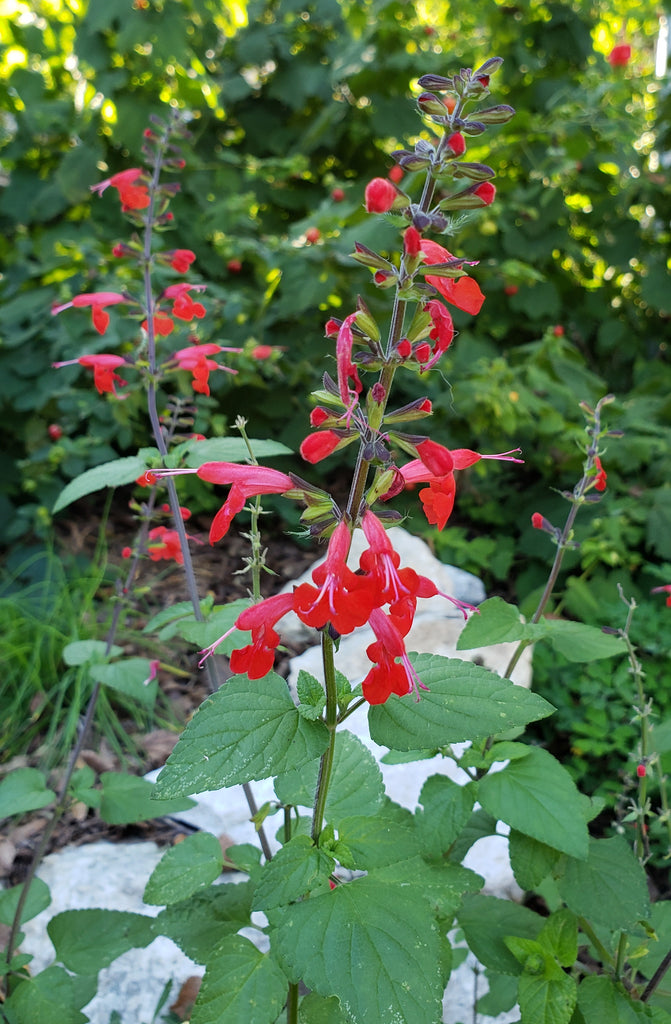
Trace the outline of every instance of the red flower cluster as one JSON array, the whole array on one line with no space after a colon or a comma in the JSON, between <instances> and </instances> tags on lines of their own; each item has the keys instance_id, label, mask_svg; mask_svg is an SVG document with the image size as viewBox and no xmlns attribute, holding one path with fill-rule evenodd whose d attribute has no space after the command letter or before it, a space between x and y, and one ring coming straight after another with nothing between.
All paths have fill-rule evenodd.
<instances>
[{"instance_id":1,"label":"red flower cluster","mask_svg":"<svg viewBox=\"0 0 671 1024\"><path fill-rule=\"evenodd\" d=\"M251 644L232 652L230 663L232 672L248 674L250 678L261 678L271 669L280 639L275 627L280 618L292 611L307 625L317 628L332 627L340 634L347 634L365 623L369 622L377 639L366 650L372 666L362 683L364 697L371 704L383 704L392 693L402 696L423 687L409 661L404 640L412 624L418 599L440 594L433 582L410 568L400 568L400 557L394 549L380 520L368 510L364 515L362 525L369 547L362 553L357 573L346 565L351 542L350 529L343 520L336 527L330 539L325 561L311 572L313 582L300 584L292 593L275 595L248 608L239 615L233 628L202 652L204 661L234 629L251 631ZM473 607L442 594L464 612ZM237 467L250 472L258 467Z\"/></svg>"},{"instance_id":2,"label":"red flower cluster","mask_svg":"<svg viewBox=\"0 0 671 1024\"><path fill-rule=\"evenodd\" d=\"M101 194L110 186L117 190L122 206L122 212L146 209L150 203L150 198L146 184L142 183L138 184L138 179L142 178L144 174L143 170L139 168L132 168L125 171L118 173L91 187L91 191Z\"/></svg>"}]
</instances>

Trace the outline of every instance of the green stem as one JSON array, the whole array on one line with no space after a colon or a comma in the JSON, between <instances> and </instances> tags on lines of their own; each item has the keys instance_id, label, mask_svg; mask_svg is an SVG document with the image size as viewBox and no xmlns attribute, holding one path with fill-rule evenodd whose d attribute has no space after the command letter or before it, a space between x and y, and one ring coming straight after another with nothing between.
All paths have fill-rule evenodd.
<instances>
[{"instance_id":1,"label":"green stem","mask_svg":"<svg viewBox=\"0 0 671 1024\"><path fill-rule=\"evenodd\" d=\"M287 1010L287 1024L297 1024L298 1020L299 987L297 983L290 983L288 987L288 994L286 1006Z\"/></svg>"},{"instance_id":2,"label":"green stem","mask_svg":"<svg viewBox=\"0 0 671 1024\"><path fill-rule=\"evenodd\" d=\"M337 695L334 656L334 643L326 629L322 633L322 656L326 697L325 722L329 732L329 741L328 746L321 759L315 798L311 836L313 841L316 842L322 830L326 804L334 757L337 720Z\"/></svg>"},{"instance_id":3,"label":"green stem","mask_svg":"<svg viewBox=\"0 0 671 1024\"><path fill-rule=\"evenodd\" d=\"M613 970L615 965L612 955L601 942L587 920L582 917L578 917L578 925L580 929L589 939L601 958L602 963L607 964Z\"/></svg>"},{"instance_id":4,"label":"green stem","mask_svg":"<svg viewBox=\"0 0 671 1024\"><path fill-rule=\"evenodd\" d=\"M614 974L617 980L621 980L623 971L625 966L627 945L627 936L625 932L621 932L616 953L615 966Z\"/></svg>"}]
</instances>

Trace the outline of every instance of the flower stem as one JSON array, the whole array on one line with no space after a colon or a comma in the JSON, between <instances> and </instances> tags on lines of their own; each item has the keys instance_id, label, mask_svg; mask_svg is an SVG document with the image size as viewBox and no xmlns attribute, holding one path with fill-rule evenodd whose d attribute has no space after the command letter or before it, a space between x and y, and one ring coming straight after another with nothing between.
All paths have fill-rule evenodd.
<instances>
[{"instance_id":1,"label":"flower stem","mask_svg":"<svg viewBox=\"0 0 671 1024\"><path fill-rule=\"evenodd\" d=\"M329 731L329 741L328 746L321 758L314 805L311 835L313 842L316 842L322 830L326 803L334 758L337 720L337 695L334 656L334 643L326 629L322 633L322 653L326 698L325 723Z\"/></svg>"}]
</instances>

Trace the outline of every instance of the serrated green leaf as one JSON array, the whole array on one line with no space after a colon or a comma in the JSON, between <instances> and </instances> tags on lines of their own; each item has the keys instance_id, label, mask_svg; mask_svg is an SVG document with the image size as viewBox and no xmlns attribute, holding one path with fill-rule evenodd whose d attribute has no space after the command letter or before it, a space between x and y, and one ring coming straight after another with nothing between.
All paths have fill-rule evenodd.
<instances>
[{"instance_id":1,"label":"serrated green leaf","mask_svg":"<svg viewBox=\"0 0 671 1024\"><path fill-rule=\"evenodd\" d=\"M384 786L381 772L373 755L358 738L346 730L340 730L336 735L334 759L325 811L326 822L337 823L342 817L354 814L373 814L381 805L384 794ZM319 762L315 762L287 772L277 778L275 782L275 791L281 803L309 807L313 806L319 768Z\"/></svg>"},{"instance_id":2,"label":"serrated green leaf","mask_svg":"<svg viewBox=\"0 0 671 1024\"><path fill-rule=\"evenodd\" d=\"M549 875L560 856L560 852L541 842L512 828L509 837L509 853L512 869L516 880L522 889L529 890L534 889L545 878Z\"/></svg>"},{"instance_id":3,"label":"serrated green leaf","mask_svg":"<svg viewBox=\"0 0 671 1024\"><path fill-rule=\"evenodd\" d=\"M36 768L25 767L16 769L8 774L0 783L0 820L19 814L38 809L46 806L56 799L55 793L47 787L45 776Z\"/></svg>"},{"instance_id":4,"label":"serrated green leaf","mask_svg":"<svg viewBox=\"0 0 671 1024\"><path fill-rule=\"evenodd\" d=\"M299 1007L299 1024L351 1024L351 1019L344 1012L338 999L334 997L325 998L314 993L310 993L301 1000Z\"/></svg>"},{"instance_id":5,"label":"serrated green leaf","mask_svg":"<svg viewBox=\"0 0 671 1024\"><path fill-rule=\"evenodd\" d=\"M235 462L240 463L249 460L249 449L242 437L228 437L208 439L199 441L193 440L186 442L179 449L186 452L185 465L189 468L198 468L205 463L213 461ZM293 454L292 450L280 442L269 440L251 440L250 444L256 458L261 460L282 455L289 455Z\"/></svg>"},{"instance_id":6,"label":"serrated green leaf","mask_svg":"<svg viewBox=\"0 0 671 1024\"><path fill-rule=\"evenodd\" d=\"M267 910L287 904L305 896L316 890L328 888L328 878L335 864L334 859L315 846L309 837L300 835L292 839L274 855L272 861L266 863L256 881L252 910Z\"/></svg>"},{"instance_id":7,"label":"serrated green leaf","mask_svg":"<svg viewBox=\"0 0 671 1024\"><path fill-rule=\"evenodd\" d=\"M248 939L235 935L224 938L213 951L212 959L208 965L190 1020L191 1024L220 1024L225 1020L227 1024L274 1024L286 1000L287 982L281 970L270 956L259 951Z\"/></svg>"},{"instance_id":8,"label":"serrated green leaf","mask_svg":"<svg viewBox=\"0 0 671 1024\"><path fill-rule=\"evenodd\" d=\"M519 981L518 999L523 1020L532 1021L536 1024L569 1024L577 1001L578 989L574 979L558 969L556 976L548 977L523 974Z\"/></svg>"},{"instance_id":9,"label":"serrated green leaf","mask_svg":"<svg viewBox=\"0 0 671 1024\"><path fill-rule=\"evenodd\" d=\"M322 754L328 743L328 731L322 722L309 722L301 717L292 701L285 681L273 672L262 679L252 681L246 676L233 676L214 694L203 703L189 723L156 782L156 796L162 798L206 791L270 777L313 760Z\"/></svg>"},{"instance_id":10,"label":"serrated green leaf","mask_svg":"<svg viewBox=\"0 0 671 1024\"><path fill-rule=\"evenodd\" d=\"M561 966L568 968L573 966L578 956L578 925L576 916L567 908L562 908L549 915L539 936L539 941L550 948Z\"/></svg>"},{"instance_id":11,"label":"serrated green leaf","mask_svg":"<svg viewBox=\"0 0 671 1024\"><path fill-rule=\"evenodd\" d=\"M470 949L482 964L501 974L510 975L519 975L523 968L503 941L510 936L523 938L536 939L544 924L544 919L530 910L511 901L483 895L468 895L463 898L462 906L457 915L459 923L464 932Z\"/></svg>"},{"instance_id":12,"label":"serrated green leaf","mask_svg":"<svg viewBox=\"0 0 671 1024\"><path fill-rule=\"evenodd\" d=\"M171 799L154 799L154 784L139 777L122 773L106 772L101 774L102 794L100 806L100 817L109 824L125 824L145 820L149 820L166 815L180 812L194 806L194 801L184 797Z\"/></svg>"},{"instance_id":13,"label":"serrated green leaf","mask_svg":"<svg viewBox=\"0 0 671 1024\"><path fill-rule=\"evenodd\" d=\"M619 835L604 839L590 839L588 858L582 861L568 859L563 875L558 882L559 892L569 908L575 913L612 930L630 928L640 919L647 917L650 911L648 891L645 872L624 838Z\"/></svg>"},{"instance_id":14,"label":"serrated green leaf","mask_svg":"<svg viewBox=\"0 0 671 1024\"><path fill-rule=\"evenodd\" d=\"M623 638L605 633L600 628L577 622L555 619L545 621L548 636L554 648L568 660L574 662L591 661L626 654L626 646Z\"/></svg>"},{"instance_id":15,"label":"serrated green leaf","mask_svg":"<svg viewBox=\"0 0 671 1024\"><path fill-rule=\"evenodd\" d=\"M588 835L583 812L583 800L568 772L555 758L542 748L530 747L526 757L513 761L500 772L490 773L479 782L478 799L487 812L521 832L571 856L583 859L587 856Z\"/></svg>"},{"instance_id":16,"label":"serrated green leaf","mask_svg":"<svg viewBox=\"0 0 671 1024\"><path fill-rule=\"evenodd\" d=\"M96 908L98 909L69 910L56 915L47 925L47 931L56 951L56 959L75 974L94 975L124 953L133 948L143 948L150 944L155 937L153 918L136 913Z\"/></svg>"},{"instance_id":17,"label":"serrated green leaf","mask_svg":"<svg viewBox=\"0 0 671 1024\"><path fill-rule=\"evenodd\" d=\"M253 890L250 882L215 885L195 893L186 900L166 907L154 920L155 933L170 937L184 953L198 964L207 964L212 957L213 950L225 935L234 934L250 923L251 901Z\"/></svg>"},{"instance_id":18,"label":"serrated green leaf","mask_svg":"<svg viewBox=\"0 0 671 1024\"><path fill-rule=\"evenodd\" d=\"M82 665L91 662L104 662L108 656L117 656L123 653L123 649L115 644L108 650L108 645L104 641L89 639L90 640L74 641L66 645L63 650L62 655L65 664L72 666Z\"/></svg>"},{"instance_id":19,"label":"serrated green leaf","mask_svg":"<svg viewBox=\"0 0 671 1024\"><path fill-rule=\"evenodd\" d=\"M486 599L479 607L477 615L472 615L464 627L457 641L457 650L468 650L505 642L513 642L523 640L535 641L546 634L542 624L528 624L523 622L518 608L498 597Z\"/></svg>"},{"instance_id":20,"label":"serrated green leaf","mask_svg":"<svg viewBox=\"0 0 671 1024\"><path fill-rule=\"evenodd\" d=\"M461 904L464 893L478 892L484 886L484 879L473 871L448 861L441 863L428 863L419 856L405 860L391 861L384 867L375 869L371 874L374 879L394 888L401 886L409 891L414 889L417 900L426 899L441 917L451 923Z\"/></svg>"},{"instance_id":21,"label":"serrated green leaf","mask_svg":"<svg viewBox=\"0 0 671 1024\"><path fill-rule=\"evenodd\" d=\"M117 487L132 483L147 470L145 461L136 456L130 456L102 464L88 470L72 481L62 490L53 507L52 512L56 513L82 497L107 487Z\"/></svg>"},{"instance_id":22,"label":"serrated green leaf","mask_svg":"<svg viewBox=\"0 0 671 1024\"><path fill-rule=\"evenodd\" d=\"M300 669L296 683L297 694L300 702L299 711L307 719L314 720L320 717L326 703L326 697L323 686L316 677L302 669Z\"/></svg>"},{"instance_id":23,"label":"serrated green leaf","mask_svg":"<svg viewBox=\"0 0 671 1024\"><path fill-rule=\"evenodd\" d=\"M200 832L185 837L183 841L168 849L152 873L146 885L143 896L144 903L156 905L169 905L184 900L211 883L221 874L223 863L223 854L221 845L215 836L206 832Z\"/></svg>"},{"instance_id":24,"label":"serrated green leaf","mask_svg":"<svg viewBox=\"0 0 671 1024\"><path fill-rule=\"evenodd\" d=\"M213 607L206 617L205 622L197 621L193 615L181 619L177 622L174 630L175 634L192 643L202 650L214 643L230 629L241 612L249 606L249 601L241 598L226 605ZM236 630L216 648L218 653L228 655L235 649L247 645L250 632Z\"/></svg>"},{"instance_id":25,"label":"serrated green leaf","mask_svg":"<svg viewBox=\"0 0 671 1024\"><path fill-rule=\"evenodd\" d=\"M461 833L464 826L470 818L475 801L475 788L469 784L460 786L444 775L434 775L427 779L422 788L419 798L420 806L415 815L415 823L424 856L442 859L452 844Z\"/></svg>"},{"instance_id":26,"label":"serrated green leaf","mask_svg":"<svg viewBox=\"0 0 671 1024\"><path fill-rule=\"evenodd\" d=\"M325 997L336 995L355 1024L373 1021L410 1021L414 1024L434 1024L440 1019L444 978L440 963L441 950L437 926L428 903L407 892L365 877L337 887L333 892L292 905L284 910L271 936L273 952L293 982L302 979L308 988Z\"/></svg>"},{"instance_id":27,"label":"serrated green leaf","mask_svg":"<svg viewBox=\"0 0 671 1024\"><path fill-rule=\"evenodd\" d=\"M450 853L450 860L456 863L461 863L471 846L481 838L488 836L495 835L497 831L497 819L480 807L471 814L461 833L452 846Z\"/></svg>"},{"instance_id":28,"label":"serrated green leaf","mask_svg":"<svg viewBox=\"0 0 671 1024\"><path fill-rule=\"evenodd\" d=\"M36 877L31 881L28 893L22 912L20 925L32 919L48 907L51 902L51 896L49 888L42 879ZM0 923L11 927L18 906L18 902L23 888L23 884L18 884L8 889L0 891Z\"/></svg>"},{"instance_id":29,"label":"serrated green leaf","mask_svg":"<svg viewBox=\"0 0 671 1024\"><path fill-rule=\"evenodd\" d=\"M150 680L151 670L151 663L149 659L134 657L121 660L106 664L93 664L89 670L91 678L105 686L130 697L148 707L153 707L158 691L158 683L156 678Z\"/></svg>"},{"instance_id":30,"label":"serrated green leaf","mask_svg":"<svg viewBox=\"0 0 671 1024\"><path fill-rule=\"evenodd\" d=\"M52 1024L56 1021L60 1024L85 1024L90 1019L81 1012L81 1007L86 1005L96 995L96 977L74 978L60 967L52 965L33 977L21 981L3 1005L3 1010L8 1019L19 1024Z\"/></svg>"},{"instance_id":31,"label":"serrated green leaf","mask_svg":"<svg viewBox=\"0 0 671 1024\"><path fill-rule=\"evenodd\" d=\"M402 698L392 695L385 704L371 707L368 713L371 738L379 744L393 749L410 750L476 739L500 733L547 716L553 712L552 706L541 697L498 676L485 668L470 662L428 654L411 655L412 665L428 691L422 690L419 701L408 695Z\"/></svg>"},{"instance_id":32,"label":"serrated green leaf","mask_svg":"<svg viewBox=\"0 0 671 1024\"><path fill-rule=\"evenodd\" d=\"M385 813L386 807L381 810L342 818L338 820L338 829L339 839L349 850L358 869L370 870L411 858L421 853L420 839L413 830L411 816L405 825Z\"/></svg>"}]
</instances>

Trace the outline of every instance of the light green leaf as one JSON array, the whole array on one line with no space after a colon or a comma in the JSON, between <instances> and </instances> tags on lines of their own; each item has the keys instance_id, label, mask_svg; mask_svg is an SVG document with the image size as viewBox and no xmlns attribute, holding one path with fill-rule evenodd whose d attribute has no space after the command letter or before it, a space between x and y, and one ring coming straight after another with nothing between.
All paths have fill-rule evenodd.
<instances>
[{"instance_id":1,"label":"light green leaf","mask_svg":"<svg viewBox=\"0 0 671 1024\"><path fill-rule=\"evenodd\" d=\"M174 633L196 646L202 650L214 643L232 627L240 613L249 606L249 600L239 599L223 606L214 606L203 622L197 621L193 615L188 616L175 624ZM216 649L219 654L229 655L235 649L245 646L249 641L249 632L236 630Z\"/></svg>"},{"instance_id":2,"label":"light green leaf","mask_svg":"<svg viewBox=\"0 0 671 1024\"><path fill-rule=\"evenodd\" d=\"M167 905L184 900L211 883L221 874L223 863L223 852L218 839L212 834L205 832L199 832L188 836L181 842L167 850L149 878L142 898L146 904Z\"/></svg>"},{"instance_id":3,"label":"light green leaf","mask_svg":"<svg viewBox=\"0 0 671 1024\"><path fill-rule=\"evenodd\" d=\"M562 908L549 915L539 936L539 941L550 947L554 955L562 966L568 968L573 966L578 956L578 926L576 917L568 908Z\"/></svg>"},{"instance_id":4,"label":"light green leaf","mask_svg":"<svg viewBox=\"0 0 671 1024\"><path fill-rule=\"evenodd\" d=\"M195 893L184 901L167 906L154 920L155 933L169 937L188 956L198 964L207 964L212 957L213 950L224 936L235 933L250 923L252 888L251 882L214 885Z\"/></svg>"},{"instance_id":5,"label":"light green leaf","mask_svg":"<svg viewBox=\"0 0 671 1024\"><path fill-rule=\"evenodd\" d=\"M374 814L381 804L384 794L382 775L373 755L358 738L346 730L340 730L336 736L334 760L325 811L326 821L336 823L343 817L355 814ZM286 804L313 807L319 765L316 761L299 769L287 772L275 780L275 791L279 800Z\"/></svg>"},{"instance_id":6,"label":"light green leaf","mask_svg":"<svg viewBox=\"0 0 671 1024\"><path fill-rule=\"evenodd\" d=\"M590 839L588 860L578 861L572 858L567 861L564 873L558 882L559 892L569 908L579 915L613 930L631 928L639 919L646 918L650 911L648 891L645 872L624 838L618 835L605 839Z\"/></svg>"},{"instance_id":7,"label":"light green leaf","mask_svg":"<svg viewBox=\"0 0 671 1024\"><path fill-rule=\"evenodd\" d=\"M16 769L8 774L0 783L0 820L19 814L38 809L46 806L56 799L55 793L46 786L46 779L42 772L35 768L26 767Z\"/></svg>"},{"instance_id":8,"label":"light green leaf","mask_svg":"<svg viewBox=\"0 0 671 1024\"><path fill-rule=\"evenodd\" d=\"M123 648L114 645L108 650L106 642L99 640L88 639L90 640L74 641L65 646L62 653L63 661L70 666L76 666L85 664L89 662L104 662L108 656L117 656L123 653Z\"/></svg>"},{"instance_id":9,"label":"light green leaf","mask_svg":"<svg viewBox=\"0 0 671 1024\"><path fill-rule=\"evenodd\" d=\"M533 889L549 875L561 854L551 847L512 828L509 837L509 853L512 869L516 880L522 889L529 890Z\"/></svg>"},{"instance_id":10,"label":"light green leaf","mask_svg":"<svg viewBox=\"0 0 671 1024\"><path fill-rule=\"evenodd\" d=\"M328 889L328 878L335 865L334 859L315 846L309 836L298 835L292 839L274 855L273 860L265 864L257 881L251 910L268 910L299 899L316 890Z\"/></svg>"},{"instance_id":11,"label":"light green leaf","mask_svg":"<svg viewBox=\"0 0 671 1024\"><path fill-rule=\"evenodd\" d=\"M203 703L189 723L156 782L156 796L162 798L206 791L270 777L313 760L322 754L328 743L328 731L322 722L308 722L300 716L289 694L285 680L271 672L263 679L253 680L241 675L231 677L220 689Z\"/></svg>"},{"instance_id":12,"label":"light green leaf","mask_svg":"<svg viewBox=\"0 0 671 1024\"><path fill-rule=\"evenodd\" d=\"M299 1024L351 1024L351 1020L341 1007L338 999L334 997L325 998L314 993L304 996L299 1005Z\"/></svg>"},{"instance_id":13,"label":"light green leaf","mask_svg":"<svg viewBox=\"0 0 671 1024\"><path fill-rule=\"evenodd\" d=\"M623 638L603 632L600 628L581 623L564 620L544 620L550 641L557 651L570 661L577 662L591 661L626 654L626 646Z\"/></svg>"},{"instance_id":14,"label":"light green leaf","mask_svg":"<svg viewBox=\"0 0 671 1024\"><path fill-rule=\"evenodd\" d=\"M427 779L422 788L419 798L420 806L415 815L415 822L423 853L426 857L443 858L470 818L475 802L475 788L471 785L459 785L444 775L434 775Z\"/></svg>"},{"instance_id":15,"label":"light green leaf","mask_svg":"<svg viewBox=\"0 0 671 1024\"><path fill-rule=\"evenodd\" d=\"M41 878L35 877L30 884L27 898L22 911L20 925L32 919L48 907L51 902L51 896L49 888ZM0 923L8 926L12 924L24 884L18 884L8 889L0 891Z\"/></svg>"},{"instance_id":16,"label":"light green leaf","mask_svg":"<svg viewBox=\"0 0 671 1024\"><path fill-rule=\"evenodd\" d=\"M479 782L478 799L487 812L523 833L555 849L583 860L587 855L588 834L583 812L583 800L568 772L555 758L542 748L530 747L527 756L513 761L500 772L490 773Z\"/></svg>"},{"instance_id":17,"label":"light green leaf","mask_svg":"<svg viewBox=\"0 0 671 1024\"><path fill-rule=\"evenodd\" d=\"M133 948L143 948L150 944L155 937L153 918L136 913L99 909L69 910L56 915L47 925L47 931L56 951L56 959L75 974L94 975L124 953Z\"/></svg>"},{"instance_id":18,"label":"light green leaf","mask_svg":"<svg viewBox=\"0 0 671 1024\"><path fill-rule=\"evenodd\" d=\"M523 640L533 641L545 635L545 628L541 625L523 623L518 608L498 597L486 599L478 608L478 614L471 616L457 640L457 650L466 650L488 646L504 642L513 642Z\"/></svg>"},{"instance_id":19,"label":"light green leaf","mask_svg":"<svg viewBox=\"0 0 671 1024\"><path fill-rule=\"evenodd\" d=\"M190 1019L191 1024L220 1024L224 1021L228 1024L274 1024L286 1000L287 980L275 962L269 955L261 953L249 940L237 935L224 937L214 950Z\"/></svg>"},{"instance_id":20,"label":"light green leaf","mask_svg":"<svg viewBox=\"0 0 671 1024\"><path fill-rule=\"evenodd\" d=\"M154 784L139 777L122 773L106 772L101 774L102 794L100 809L100 817L109 824L123 824L152 819L182 811L194 806L194 801L187 798L163 799L154 799Z\"/></svg>"},{"instance_id":21,"label":"light green leaf","mask_svg":"<svg viewBox=\"0 0 671 1024\"><path fill-rule=\"evenodd\" d=\"M440 1019L442 996L445 981L440 962L441 949L437 925L427 901L416 898L416 894L364 877L338 887L332 892L292 905L283 911L271 938L274 953L294 983L302 979L308 988L325 997L336 995L355 1024L373 1021L402 1021L414 1024L434 1024Z\"/></svg>"},{"instance_id":22,"label":"light green leaf","mask_svg":"<svg viewBox=\"0 0 671 1024\"><path fill-rule=\"evenodd\" d=\"M609 976L589 976L583 979L578 989L578 1007L587 1023L598 1022L607 1022L607 1024L643 1024L647 1021L669 1022L671 1016L658 1007L652 1007L639 1001L632 1001Z\"/></svg>"},{"instance_id":23,"label":"light green leaf","mask_svg":"<svg viewBox=\"0 0 671 1024\"><path fill-rule=\"evenodd\" d=\"M420 840L412 828L412 817L409 816L407 824L395 820L392 814L387 814L384 810L369 812L339 819L337 823L339 839L350 852L358 869L371 870L413 857L421 853Z\"/></svg>"},{"instance_id":24,"label":"light green leaf","mask_svg":"<svg viewBox=\"0 0 671 1024\"><path fill-rule=\"evenodd\" d=\"M57 499L52 510L54 514L84 496L107 487L117 487L132 483L147 470L145 461L137 456L130 456L99 465L86 471L66 485Z\"/></svg>"},{"instance_id":25,"label":"light green leaf","mask_svg":"<svg viewBox=\"0 0 671 1024\"><path fill-rule=\"evenodd\" d=\"M299 711L306 719L315 720L322 714L326 703L326 697L324 689L319 680L301 668L296 683L297 694L300 702Z\"/></svg>"},{"instance_id":26,"label":"light green leaf","mask_svg":"<svg viewBox=\"0 0 671 1024\"><path fill-rule=\"evenodd\" d=\"M557 968L557 973L551 976L523 973L519 981L518 998L523 1021L532 1021L536 1024L569 1024L577 1002L578 992L575 980L567 974Z\"/></svg>"},{"instance_id":27,"label":"light green leaf","mask_svg":"<svg viewBox=\"0 0 671 1024\"><path fill-rule=\"evenodd\" d=\"M463 898L462 908L458 911L458 921L465 934L470 949L482 964L498 973L508 975L520 975L522 966L503 941L510 936L532 939L536 939L544 924L544 919L530 910L511 901L483 895L468 895Z\"/></svg>"},{"instance_id":28,"label":"light green leaf","mask_svg":"<svg viewBox=\"0 0 671 1024\"><path fill-rule=\"evenodd\" d=\"M185 465L189 468L198 468L206 462L219 461L240 463L249 460L249 449L242 437L209 438L203 441L191 440L180 446L180 451L186 451ZM250 443L256 459L262 460L281 455L293 455L292 449L279 442L270 440L251 440Z\"/></svg>"},{"instance_id":29,"label":"light green leaf","mask_svg":"<svg viewBox=\"0 0 671 1024\"><path fill-rule=\"evenodd\" d=\"M371 707L368 713L371 738L381 745L400 750L413 750L494 735L545 717L552 713L553 707L541 697L498 676L485 668L470 662L428 654L411 655L412 665L428 691L422 690L419 701L408 695L402 698L392 695L385 704Z\"/></svg>"},{"instance_id":30,"label":"light green leaf","mask_svg":"<svg viewBox=\"0 0 671 1024\"><path fill-rule=\"evenodd\" d=\"M81 1012L81 1007L86 1005L96 994L96 978L73 978L61 967L51 966L33 977L21 981L3 1005L4 1012L9 1020L18 1024L64 1024L85 1024L90 1019Z\"/></svg>"},{"instance_id":31,"label":"light green leaf","mask_svg":"<svg viewBox=\"0 0 671 1024\"><path fill-rule=\"evenodd\" d=\"M103 685L131 697L145 706L153 707L158 691L158 682L156 678L149 680L151 669L151 661L145 658L133 657L106 664L93 664L89 670L92 678Z\"/></svg>"}]
</instances>

